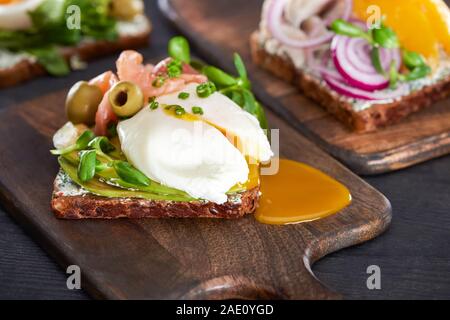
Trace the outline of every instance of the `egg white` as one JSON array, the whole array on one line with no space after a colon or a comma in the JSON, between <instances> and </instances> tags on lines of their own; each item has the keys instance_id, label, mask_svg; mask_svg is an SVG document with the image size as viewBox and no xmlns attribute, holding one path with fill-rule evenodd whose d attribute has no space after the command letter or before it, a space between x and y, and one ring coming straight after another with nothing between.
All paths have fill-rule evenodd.
<instances>
[{"instance_id":1,"label":"egg white","mask_svg":"<svg viewBox=\"0 0 450 320\"><path fill-rule=\"evenodd\" d=\"M14 2L10 4L0 4L0 29L13 31L22 30L28 29L32 27L32 21L28 13L28 12L32 11L38 7L44 0L23 0L18 2Z\"/></svg>"},{"instance_id":2,"label":"egg white","mask_svg":"<svg viewBox=\"0 0 450 320\"><path fill-rule=\"evenodd\" d=\"M257 159L266 161L271 158L272 152L267 139L255 118L244 111L226 96L216 93L207 98L198 98L195 92L196 85L190 85L181 91L190 93L190 98L183 100L178 98L178 93L162 96L157 99L160 105L159 109L151 110L147 107L131 118L120 122L117 129L123 152L131 163L150 178L163 184L186 192L193 197L206 200L220 204L227 201L227 192L238 183L245 183L248 179L249 169L245 156L250 155ZM200 106L204 113L201 117L206 120L190 121L178 118L165 112L162 105L182 105L187 112L191 112L193 106ZM247 142L258 148L243 148L251 153L241 153L216 126L242 135Z\"/></svg>"}]
</instances>

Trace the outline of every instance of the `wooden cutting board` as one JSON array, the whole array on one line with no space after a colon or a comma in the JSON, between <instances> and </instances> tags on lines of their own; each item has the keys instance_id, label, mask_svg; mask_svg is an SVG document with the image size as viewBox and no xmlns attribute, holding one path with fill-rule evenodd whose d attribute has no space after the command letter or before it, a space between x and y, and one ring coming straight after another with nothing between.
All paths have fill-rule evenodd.
<instances>
[{"instance_id":1,"label":"wooden cutting board","mask_svg":"<svg viewBox=\"0 0 450 320\"><path fill-rule=\"evenodd\" d=\"M54 218L50 206L53 180L58 170L56 158L49 154L52 134L65 122L64 103L66 92L56 92L0 112L0 200L14 219L21 223L63 268L73 264L80 266L82 274L82 287L94 297L113 299L189 299L268 298L299 299L339 298L338 294L328 289L314 277L309 267L317 260L331 252L372 239L386 229L391 219L391 207L386 198L283 122L270 111L268 116L274 128L280 128L280 143L283 156L313 165L339 180L352 191L353 203L336 215L314 222L296 225L278 226L259 224L251 215L239 220L177 219L94 221L67 221Z\"/></svg>"},{"instance_id":2,"label":"wooden cutting board","mask_svg":"<svg viewBox=\"0 0 450 320\"><path fill-rule=\"evenodd\" d=\"M450 100L443 101L428 109L412 116L397 124L373 133L358 134L352 132L326 112L314 102L305 97L295 88L260 69L251 62L250 55L249 36L258 28L263 0L217 0L213 1L203 0L190 1L178 0L159 0L159 5L163 12L190 40L210 62L229 70L234 70L230 59L232 52L239 52L246 62L254 85L254 90L260 100L302 133L331 154L342 161L359 174L376 174L404 168L445 154L450 153Z\"/></svg>"}]
</instances>

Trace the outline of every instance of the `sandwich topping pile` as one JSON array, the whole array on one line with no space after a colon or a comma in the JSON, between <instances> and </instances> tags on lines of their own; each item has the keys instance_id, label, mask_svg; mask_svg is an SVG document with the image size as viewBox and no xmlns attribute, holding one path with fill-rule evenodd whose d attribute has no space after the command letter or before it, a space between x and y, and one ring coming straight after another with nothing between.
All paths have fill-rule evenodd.
<instances>
[{"instance_id":1,"label":"sandwich topping pile","mask_svg":"<svg viewBox=\"0 0 450 320\"><path fill-rule=\"evenodd\" d=\"M189 45L184 37L174 37L169 43L169 57L154 65L144 64L142 55L135 51L124 51L116 62L117 72L108 71L89 81L80 81L71 88L66 99L66 111L69 121L52 137L55 149L50 152L57 156L61 169L55 181L52 206L59 218L180 217L209 217L236 218L255 211L259 203L261 208L257 215L258 220L269 223L288 223L315 219L337 212L349 204L351 198L347 188L319 171L293 161L280 160L278 173L270 177L260 176L260 167L274 160L267 132L268 126L263 108L253 95L245 66L239 55L235 54L234 60L238 76L233 76L215 67L191 60Z\"/></svg>"},{"instance_id":2,"label":"sandwich topping pile","mask_svg":"<svg viewBox=\"0 0 450 320\"><path fill-rule=\"evenodd\" d=\"M64 58L64 52L66 48L97 41L115 42L120 38L148 33L150 29L149 21L143 14L144 4L142 0L0 0L0 70L9 69L24 61L37 62L50 74L58 76L65 75L70 72L70 66L74 69L78 68L83 64L74 56L71 60L69 65Z\"/></svg>"},{"instance_id":3,"label":"sandwich topping pile","mask_svg":"<svg viewBox=\"0 0 450 320\"><path fill-rule=\"evenodd\" d=\"M410 0L404 1L376 0L265 0L260 26L255 39L258 49L254 50L255 61L264 65L263 58L256 52L260 47L266 54L279 57L290 64L306 78L331 92L344 104L350 106L349 113L363 111L377 105L388 105L443 81L450 81L450 10L442 0ZM320 101L320 97L312 97Z\"/></svg>"}]
</instances>

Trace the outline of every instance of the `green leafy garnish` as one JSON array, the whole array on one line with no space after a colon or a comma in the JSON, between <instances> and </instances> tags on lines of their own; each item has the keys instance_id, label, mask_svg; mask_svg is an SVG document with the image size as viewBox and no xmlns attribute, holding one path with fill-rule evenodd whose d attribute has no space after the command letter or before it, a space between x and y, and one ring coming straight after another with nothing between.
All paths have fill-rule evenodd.
<instances>
[{"instance_id":1,"label":"green leafy garnish","mask_svg":"<svg viewBox=\"0 0 450 320\"><path fill-rule=\"evenodd\" d=\"M427 65L422 65L415 68L411 71L405 75L404 79L407 81L412 81L420 79L425 77L431 73L432 69Z\"/></svg>"},{"instance_id":2,"label":"green leafy garnish","mask_svg":"<svg viewBox=\"0 0 450 320\"><path fill-rule=\"evenodd\" d=\"M372 34L374 42L382 47L390 49L397 48L399 47L399 41L395 32L390 28L386 26L382 25L380 26L382 27L375 29L372 30Z\"/></svg>"},{"instance_id":3,"label":"green leafy garnish","mask_svg":"<svg viewBox=\"0 0 450 320\"><path fill-rule=\"evenodd\" d=\"M227 87L232 86L237 84L237 80L232 76L225 72L213 66L206 66L202 68L202 73L207 76L209 80L216 84L216 86L221 87Z\"/></svg>"},{"instance_id":4,"label":"green leafy garnish","mask_svg":"<svg viewBox=\"0 0 450 320\"><path fill-rule=\"evenodd\" d=\"M397 87L397 83L399 79L399 75L397 71L396 61L391 61L389 72L389 85L391 89L395 89Z\"/></svg>"},{"instance_id":5,"label":"green leafy garnish","mask_svg":"<svg viewBox=\"0 0 450 320\"><path fill-rule=\"evenodd\" d=\"M133 184L143 186L149 186L150 184L150 179L141 172L135 168L130 164L128 162L122 161L114 161L113 166L118 175L122 180L131 184Z\"/></svg>"},{"instance_id":6,"label":"green leafy garnish","mask_svg":"<svg viewBox=\"0 0 450 320\"><path fill-rule=\"evenodd\" d=\"M181 36L177 36L172 38L169 42L168 47L168 52L170 57L186 63L190 63L191 58L190 57L190 48L187 39Z\"/></svg>"},{"instance_id":7,"label":"green leafy garnish","mask_svg":"<svg viewBox=\"0 0 450 320\"><path fill-rule=\"evenodd\" d=\"M163 76L159 76L152 82L152 86L158 88L159 88L163 86L166 80Z\"/></svg>"},{"instance_id":8,"label":"green leafy garnish","mask_svg":"<svg viewBox=\"0 0 450 320\"><path fill-rule=\"evenodd\" d=\"M87 148L91 140L95 139L95 135L91 130L87 130L81 134L78 138L74 144L66 148L60 149L51 150L50 152L54 155L62 155L75 151L79 151Z\"/></svg>"},{"instance_id":9,"label":"green leafy garnish","mask_svg":"<svg viewBox=\"0 0 450 320\"><path fill-rule=\"evenodd\" d=\"M420 54L419 53L407 50L403 50L403 61L405 65L409 70L413 70L414 68L422 66L427 64L426 63L424 57Z\"/></svg>"},{"instance_id":10,"label":"green leafy garnish","mask_svg":"<svg viewBox=\"0 0 450 320\"><path fill-rule=\"evenodd\" d=\"M96 158L96 154L95 150L85 150L80 152L79 157L80 155L80 160L78 168L78 176L81 181L85 182L91 180L95 175L97 162Z\"/></svg>"},{"instance_id":11,"label":"green leafy garnish","mask_svg":"<svg viewBox=\"0 0 450 320\"><path fill-rule=\"evenodd\" d=\"M375 46L374 46L371 51L371 58L373 66L374 66L378 73L383 74L385 73L385 71L382 66L380 56L380 51L379 47Z\"/></svg>"},{"instance_id":12,"label":"green leafy garnish","mask_svg":"<svg viewBox=\"0 0 450 320\"><path fill-rule=\"evenodd\" d=\"M330 27L336 34L345 35L343 36L353 37L364 38L366 39L370 42L372 42L372 39L370 35L366 32L357 26L354 25L342 19L337 19L335 20L334 20Z\"/></svg>"},{"instance_id":13,"label":"green leafy garnish","mask_svg":"<svg viewBox=\"0 0 450 320\"><path fill-rule=\"evenodd\" d=\"M55 47L42 47L28 50L27 52L35 56L40 64L46 69L49 74L56 76L62 76L66 75L70 73L70 69L68 64L64 58L60 54Z\"/></svg>"},{"instance_id":14,"label":"green leafy garnish","mask_svg":"<svg viewBox=\"0 0 450 320\"><path fill-rule=\"evenodd\" d=\"M99 155L111 160L111 159L107 154L115 150L115 148L106 136L99 136L90 141L88 145L88 148L92 149Z\"/></svg>"}]
</instances>

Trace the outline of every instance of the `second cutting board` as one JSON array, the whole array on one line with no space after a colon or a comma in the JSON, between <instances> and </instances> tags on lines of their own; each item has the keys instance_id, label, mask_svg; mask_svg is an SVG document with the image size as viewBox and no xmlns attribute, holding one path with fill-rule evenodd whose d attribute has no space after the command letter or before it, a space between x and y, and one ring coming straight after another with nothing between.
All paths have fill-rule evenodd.
<instances>
[{"instance_id":1,"label":"second cutting board","mask_svg":"<svg viewBox=\"0 0 450 320\"><path fill-rule=\"evenodd\" d=\"M411 116L399 123L376 132L361 134L352 132L330 115L314 102L303 96L295 87L276 78L265 71L260 69L251 62L249 40L251 33L258 28L263 0L217 0L213 1L203 0L188 1L178 0L159 0L160 7L165 14L190 40L204 55L207 61L233 71L231 52L238 52L245 60L252 76L255 91L259 99L301 132L331 154L345 163L359 174L376 174L400 169L446 154L450 153L450 100L445 100L428 109Z\"/></svg>"}]
</instances>

